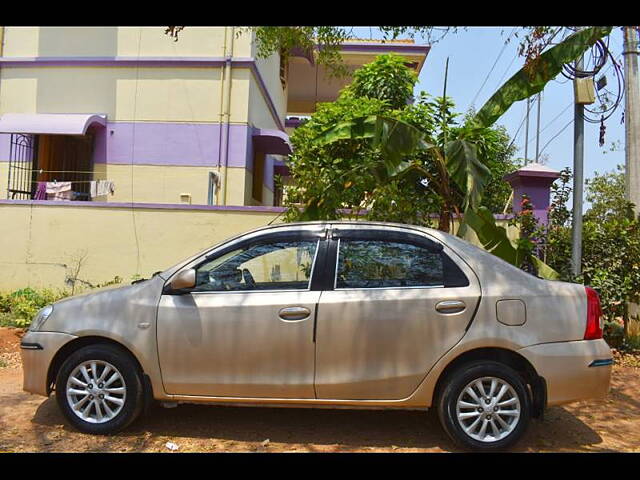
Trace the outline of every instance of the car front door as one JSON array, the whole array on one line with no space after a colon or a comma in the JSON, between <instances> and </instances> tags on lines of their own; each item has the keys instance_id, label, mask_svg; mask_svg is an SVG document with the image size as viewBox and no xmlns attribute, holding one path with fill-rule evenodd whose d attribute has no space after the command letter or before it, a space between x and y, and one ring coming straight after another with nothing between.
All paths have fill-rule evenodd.
<instances>
[{"instance_id":1,"label":"car front door","mask_svg":"<svg viewBox=\"0 0 640 480\"><path fill-rule=\"evenodd\" d=\"M324 229L315 228L302 231L289 231L267 234L235 242L193 262L187 267L196 269L196 287L185 293L162 295L159 306L157 328L159 357L165 391L170 394L223 397L264 398L314 398L314 363L315 347L313 341L314 318L320 291L311 289L311 278L315 260L323 240Z\"/></svg>"},{"instance_id":2,"label":"car front door","mask_svg":"<svg viewBox=\"0 0 640 480\"><path fill-rule=\"evenodd\" d=\"M390 227L348 229L334 226L330 232L329 259L333 259L332 270L333 286L323 293L318 306L316 358L316 392L319 399L348 399L367 400L402 399L410 396L437 360L460 340L472 318L480 296L480 288L476 277L468 266L447 247L422 234L412 234Z\"/></svg>"}]
</instances>

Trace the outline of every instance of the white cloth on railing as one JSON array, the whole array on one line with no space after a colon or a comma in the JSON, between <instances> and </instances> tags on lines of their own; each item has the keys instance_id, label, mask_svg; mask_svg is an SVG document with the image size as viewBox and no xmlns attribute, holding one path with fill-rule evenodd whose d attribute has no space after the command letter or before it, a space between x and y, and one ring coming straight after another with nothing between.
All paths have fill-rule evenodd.
<instances>
[{"instance_id":1,"label":"white cloth on railing","mask_svg":"<svg viewBox=\"0 0 640 480\"><path fill-rule=\"evenodd\" d=\"M61 200L68 201L72 200L73 193L71 189L71 182L46 182L46 188L47 200Z\"/></svg>"},{"instance_id":2,"label":"white cloth on railing","mask_svg":"<svg viewBox=\"0 0 640 480\"><path fill-rule=\"evenodd\" d=\"M113 195L115 190L115 186L113 181L103 180L98 180L90 182L90 194L92 198L99 196L102 196L110 194Z\"/></svg>"}]
</instances>

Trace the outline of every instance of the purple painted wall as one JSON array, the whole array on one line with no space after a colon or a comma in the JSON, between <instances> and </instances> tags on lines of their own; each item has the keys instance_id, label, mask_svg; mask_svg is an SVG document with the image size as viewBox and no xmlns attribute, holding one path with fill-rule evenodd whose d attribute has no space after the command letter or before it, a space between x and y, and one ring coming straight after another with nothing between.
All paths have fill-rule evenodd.
<instances>
[{"instance_id":1,"label":"purple painted wall","mask_svg":"<svg viewBox=\"0 0 640 480\"><path fill-rule=\"evenodd\" d=\"M94 153L94 162L99 164L132 165L209 166L217 166L220 152L220 124L161 123L145 122L108 122L106 128L91 128L95 136ZM229 153L227 166L252 169L253 157L253 135L260 130L247 125L230 124L229 129ZM9 161L10 134L0 134L0 161Z\"/></svg>"},{"instance_id":2,"label":"purple painted wall","mask_svg":"<svg viewBox=\"0 0 640 480\"><path fill-rule=\"evenodd\" d=\"M512 207L515 214L521 211L522 194L526 194L533 205L533 214L541 224L546 225L548 222L548 208L550 204L550 188L553 183L560 175L560 173L543 165L533 163L522 168L517 171L505 176L504 179L511 184L514 192Z\"/></svg>"},{"instance_id":3,"label":"purple painted wall","mask_svg":"<svg viewBox=\"0 0 640 480\"><path fill-rule=\"evenodd\" d=\"M105 158L97 154L95 158L96 163L148 165L211 166L217 166L219 159L220 124L156 123L109 123L106 127L106 139ZM245 125L229 125L230 132L228 166L233 167L246 167L247 155L247 146L250 140L250 128ZM96 152L101 145L96 140Z\"/></svg>"},{"instance_id":4,"label":"purple painted wall","mask_svg":"<svg viewBox=\"0 0 640 480\"><path fill-rule=\"evenodd\" d=\"M8 162L10 153L10 140L11 134L0 134L0 162Z\"/></svg>"}]
</instances>

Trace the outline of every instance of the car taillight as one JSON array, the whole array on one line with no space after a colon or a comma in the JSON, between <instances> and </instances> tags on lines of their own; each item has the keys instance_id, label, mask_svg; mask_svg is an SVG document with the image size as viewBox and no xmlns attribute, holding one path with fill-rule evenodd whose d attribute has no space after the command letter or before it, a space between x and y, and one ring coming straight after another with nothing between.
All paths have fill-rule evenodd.
<instances>
[{"instance_id":1,"label":"car taillight","mask_svg":"<svg viewBox=\"0 0 640 480\"><path fill-rule=\"evenodd\" d=\"M603 337L602 311L601 309L599 297L596 291L589 287L585 287L587 298L587 324L584 337L585 340L599 339Z\"/></svg>"}]
</instances>

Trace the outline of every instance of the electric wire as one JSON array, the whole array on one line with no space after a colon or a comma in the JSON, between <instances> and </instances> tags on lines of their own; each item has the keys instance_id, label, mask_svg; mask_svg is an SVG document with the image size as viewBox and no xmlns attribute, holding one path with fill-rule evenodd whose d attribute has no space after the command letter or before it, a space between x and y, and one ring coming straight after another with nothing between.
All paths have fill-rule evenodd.
<instances>
[{"instance_id":1,"label":"electric wire","mask_svg":"<svg viewBox=\"0 0 640 480\"><path fill-rule=\"evenodd\" d=\"M551 138L542 148L538 154L542 154L548 145L560 135L567 128L572 124L573 124L575 119L571 119L568 123Z\"/></svg>"},{"instance_id":2,"label":"electric wire","mask_svg":"<svg viewBox=\"0 0 640 480\"><path fill-rule=\"evenodd\" d=\"M520 123L520 124L513 137L506 150L510 150L509 149L516 141L518 137L520 131L526 120L527 116L526 111Z\"/></svg>"},{"instance_id":3,"label":"electric wire","mask_svg":"<svg viewBox=\"0 0 640 480\"><path fill-rule=\"evenodd\" d=\"M516 53L513 58L512 60L503 73L503 74L498 82L496 88L493 90L497 90L502 84L502 82L506 76L514 62L519 56L519 54L516 50Z\"/></svg>"},{"instance_id":4,"label":"electric wire","mask_svg":"<svg viewBox=\"0 0 640 480\"><path fill-rule=\"evenodd\" d=\"M568 109L574 105L574 104L573 100L572 102L568 104L565 108L550 121L541 129L539 133L543 132L552 124L565 113ZM530 140L529 139L529 144L535 140L535 137Z\"/></svg>"},{"instance_id":5,"label":"electric wire","mask_svg":"<svg viewBox=\"0 0 640 480\"><path fill-rule=\"evenodd\" d=\"M606 41L602 39L597 40L590 50L588 64L593 64L592 68L578 68L571 64L564 65L561 72L563 76L569 80L588 78L593 78L601 72L603 76L613 67L616 79L617 87L617 91L615 101L610 104L608 99L605 94L614 94L606 88L601 94L600 90L596 89L596 94L601 108L598 110L589 108L585 106L584 110L591 114L600 116L600 118L592 118L588 115L584 115L584 120L592 124L599 123L604 124L604 121L610 118L620 105L624 96L623 80L624 76L622 69L609 48L609 38L607 37ZM608 60L612 63L606 70L602 71Z\"/></svg>"},{"instance_id":6,"label":"electric wire","mask_svg":"<svg viewBox=\"0 0 640 480\"><path fill-rule=\"evenodd\" d=\"M514 33L517 27L514 27L508 37L493 64L490 70L486 76L483 82L473 98L470 105L474 105L477 98L484 87L495 68L499 60L507 47L508 41Z\"/></svg>"}]
</instances>

